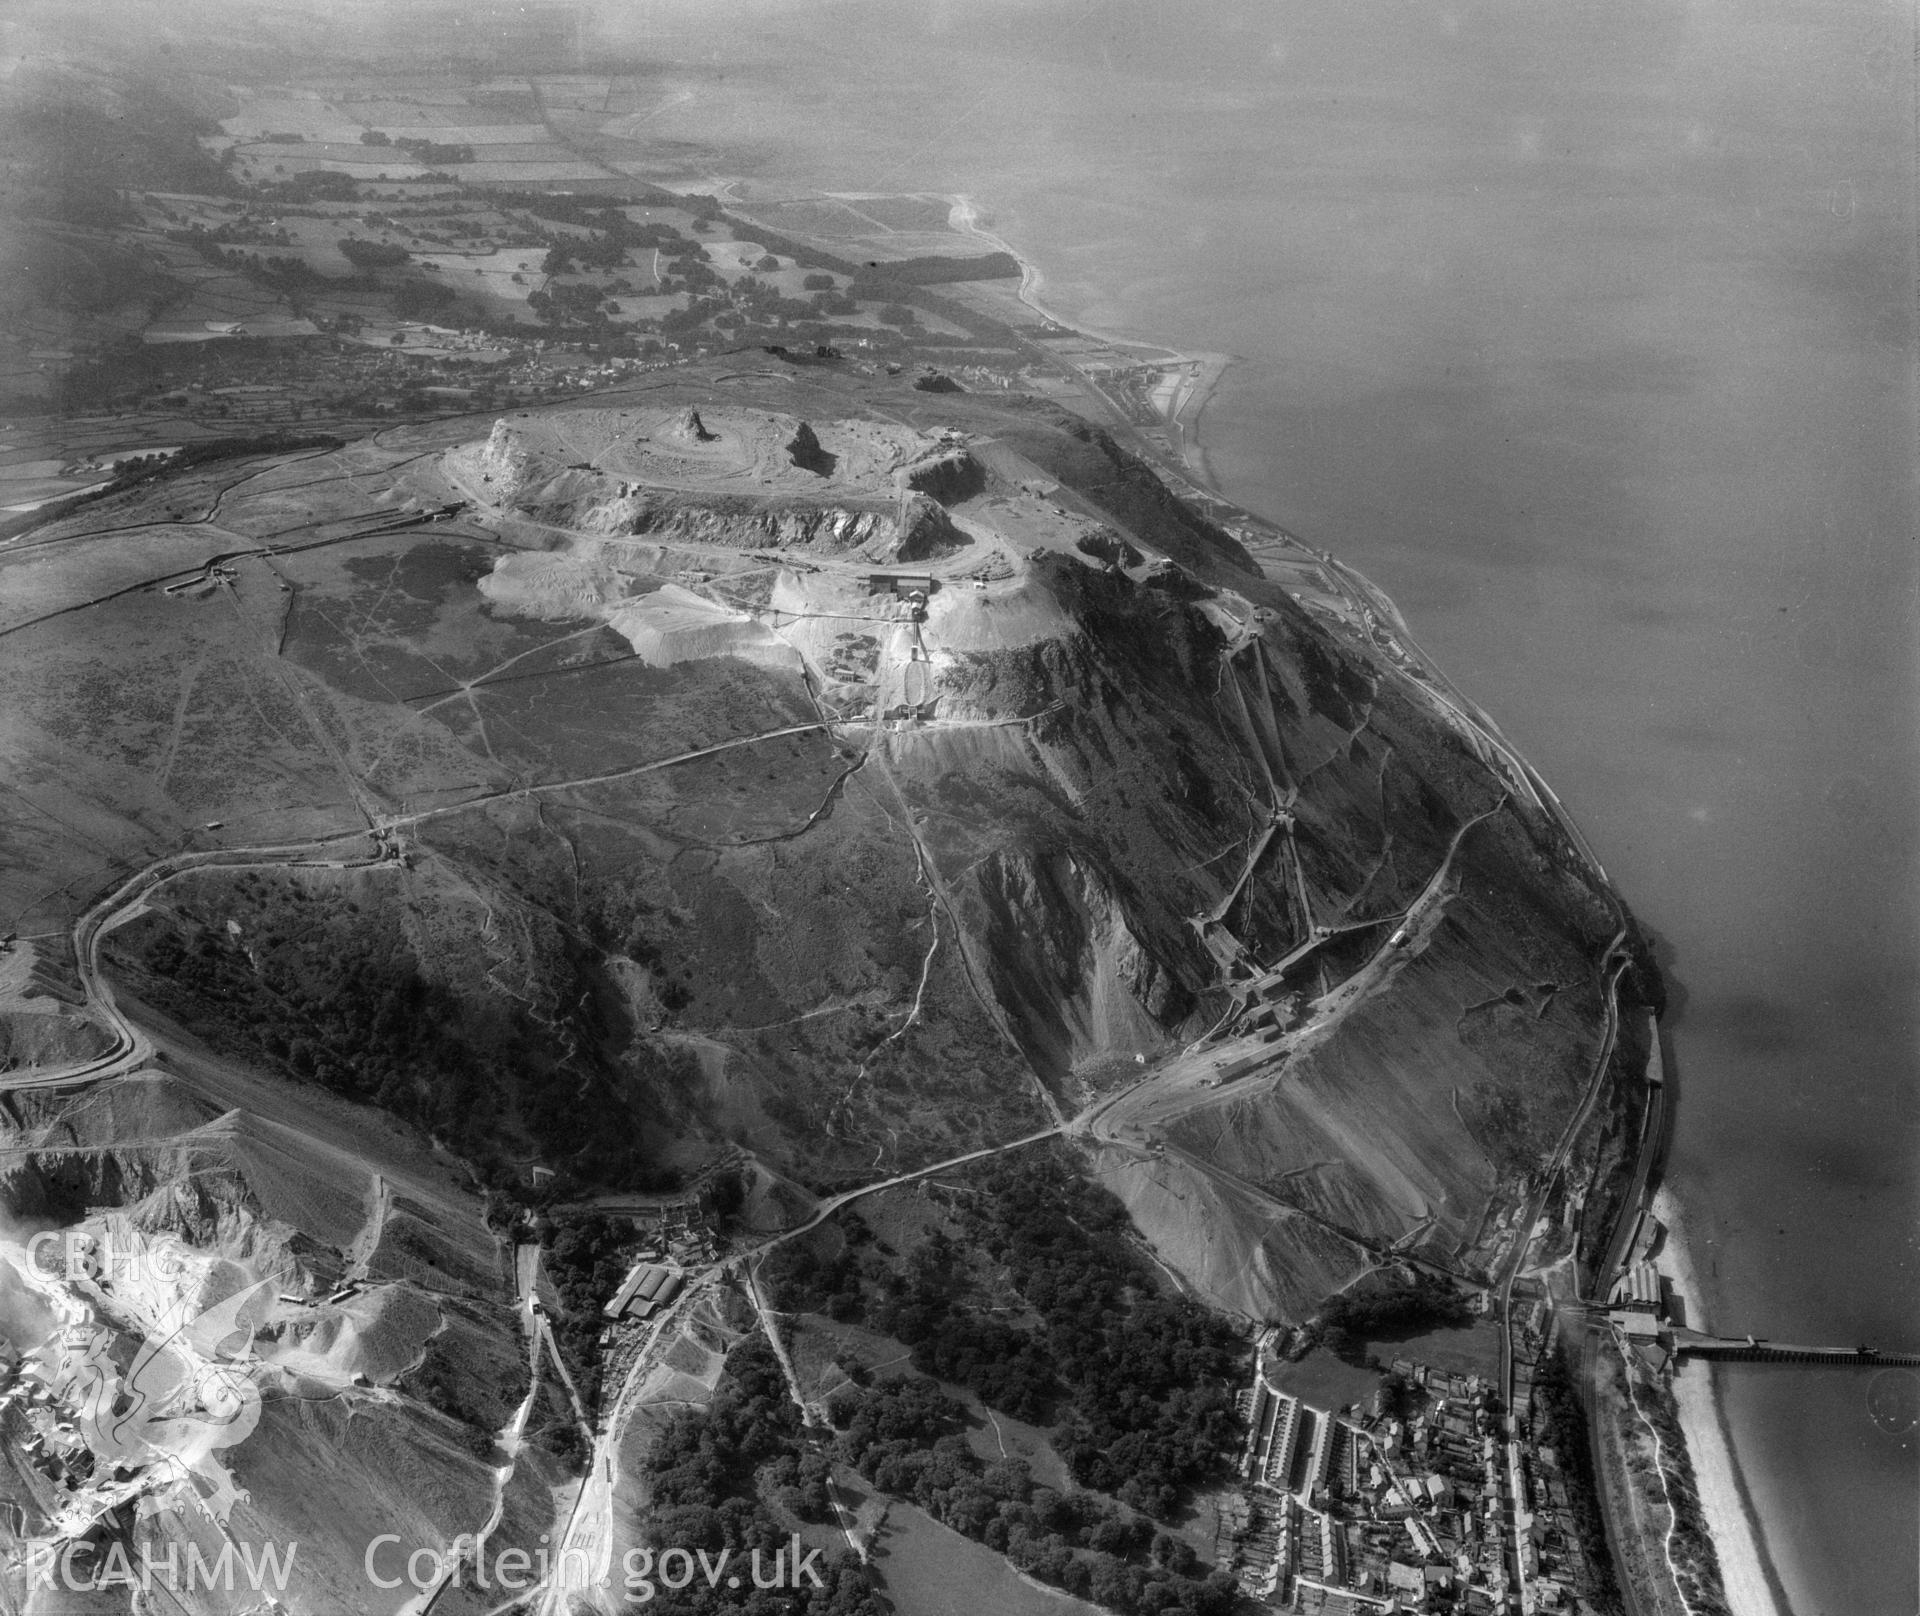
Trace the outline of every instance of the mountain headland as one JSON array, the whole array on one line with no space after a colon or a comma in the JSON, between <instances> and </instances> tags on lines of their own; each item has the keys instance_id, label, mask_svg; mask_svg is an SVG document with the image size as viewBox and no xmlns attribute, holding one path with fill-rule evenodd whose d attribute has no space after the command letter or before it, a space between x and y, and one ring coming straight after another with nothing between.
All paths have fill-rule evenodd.
<instances>
[{"instance_id":1,"label":"mountain headland","mask_svg":"<svg viewBox=\"0 0 1920 1616\"><path fill-rule=\"evenodd\" d=\"M298 1538L314 1578L285 1607L320 1610L354 1577L369 1510L413 1544L448 1553L488 1525L527 1538L550 1487L568 1501L544 1529L599 1564L649 1541L661 1499L680 1496L658 1445L711 1442L759 1375L787 1381L802 1423L740 1439L806 1468L807 1430L858 1412L838 1404L891 1337L947 1382L1048 1432L1037 1451L1142 1519L1170 1519L1219 1451L1176 1458L1163 1435L1228 1442L1231 1404L1160 1381L1141 1345L1143 1420L1131 1455L1096 1461L1092 1371L1049 1310L1044 1263L1017 1245L1022 1200L1081 1201L1116 1343L1170 1331L1236 1378L1250 1331L1278 1351L1333 1320L1482 1309L1516 1350L1536 1352L1512 1315L1522 1261L1535 1287L1599 1260L1639 1137L1646 1017L1659 986L1630 918L1524 760L1401 637L1390 607L1348 571L1244 513L1186 504L1105 429L1040 401L921 389L732 357L565 404L209 462L99 501L33 530L0 555L10 606L0 627L15 792L34 807L8 824L8 1204L28 1222L193 1251L190 1295L49 1277L22 1260L24 1294L81 1326L125 1334L182 1303L262 1289L251 1370L265 1417L234 1451L223 1521L246 1538ZM69 1489L101 1517L151 1495L136 1532L192 1536L197 1498L135 1464L109 1497L96 1477ZM923 1314L1000 1294L1013 1312L981 1361L942 1361ZM607 1322L613 1287L652 1249L678 1293L659 1313ZM315 1500L320 1455L352 1437L356 1502ZM778 1351L750 1370L736 1355L759 1317ZM484 1597L450 1571L437 1610ZM811 1473L857 1547L832 1471ZM709 1405L703 1436L668 1412Z\"/></svg>"},{"instance_id":2,"label":"mountain headland","mask_svg":"<svg viewBox=\"0 0 1920 1616\"><path fill-rule=\"evenodd\" d=\"M1213 493L1192 427L1225 360L1072 327L966 196L782 194L648 167L651 70L500 77L578 49L550 7L488 13L497 59L393 79L418 17L339 42L297 7L259 15L173 86L51 52L23 64L0 96L25 290L6 337L8 507L0 517L0 730L10 767L0 830L0 1403L5 1603L30 1610L48 1587L117 1610L147 1565L237 1564L246 1591L177 1581L135 1596L198 1611L610 1612L665 1591L669 1609L917 1614L940 1585L987 1589L994 1609L1222 1613L1274 1601L1561 1599L1655 1612L1659 1555L1702 1612L1716 1595L1655 1364L1635 1358L1583 1409L1613 1285L1655 1238L1638 1216L1663 1139L1658 975L1641 932L1553 792L1354 569ZM283 84L293 47L340 74Z\"/></svg>"}]
</instances>

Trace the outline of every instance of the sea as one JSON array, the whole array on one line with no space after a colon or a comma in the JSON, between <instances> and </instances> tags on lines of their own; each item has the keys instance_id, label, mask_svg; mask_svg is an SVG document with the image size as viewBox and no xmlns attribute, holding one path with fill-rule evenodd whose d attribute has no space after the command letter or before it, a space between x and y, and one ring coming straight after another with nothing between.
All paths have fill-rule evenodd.
<instances>
[{"instance_id":1,"label":"sea","mask_svg":"<svg viewBox=\"0 0 1920 1616\"><path fill-rule=\"evenodd\" d=\"M1662 951L1678 1112L1666 1180L1685 1205L1702 1295L1685 1299L1692 1322L1782 1341L1920 1349L1916 1097L1920 921L1920 501L1916 497L1915 10L1886 0L931 0L690 5L660 0L627 40L671 63L653 123L663 141L732 152L742 186L962 192L1045 277L1045 302L1076 323L1236 359L1199 421L1212 476L1223 493L1353 563L1394 596L1423 645L1555 785ZM1920 1608L1920 1478L1911 1376L1730 1366L1715 1372L1722 1417L1781 1602L1797 1616L1904 1616Z\"/></svg>"}]
</instances>

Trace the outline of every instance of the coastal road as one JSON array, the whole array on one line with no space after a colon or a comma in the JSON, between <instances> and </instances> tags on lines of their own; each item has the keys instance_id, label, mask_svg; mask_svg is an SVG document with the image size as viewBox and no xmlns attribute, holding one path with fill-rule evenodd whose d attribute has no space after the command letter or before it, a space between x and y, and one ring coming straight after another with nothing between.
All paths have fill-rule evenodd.
<instances>
[{"instance_id":1,"label":"coastal road","mask_svg":"<svg viewBox=\"0 0 1920 1616\"><path fill-rule=\"evenodd\" d=\"M1497 1297L1501 1339L1500 1393L1508 1440L1514 1437L1514 1322L1512 1314L1513 1289L1548 1198L1581 1131L1585 1128L1602 1091L1619 1031L1618 983L1630 960L1625 948L1627 932L1623 925L1602 956L1601 971L1605 974L1603 1035L1582 1100L1564 1128L1549 1163L1516 1223L1513 1245L1497 1284ZM1509 1501L1507 1567L1514 1586L1521 1586L1517 1541L1513 1533L1511 1511L1518 1501ZM1610 1538L1615 1526L1609 1518L1607 1528ZM1589 1404L1589 1434L1593 1431Z\"/></svg>"},{"instance_id":2,"label":"coastal road","mask_svg":"<svg viewBox=\"0 0 1920 1616\"><path fill-rule=\"evenodd\" d=\"M1651 1172L1664 1153L1670 1112L1665 1080L1655 1083L1643 1121L1634 1176L1628 1195L1621 1202L1606 1252L1589 1280L1591 1294L1604 1301L1626 1257ZM1590 1328L1580 1331L1576 1375L1590 1447L1591 1474L1600 1507L1605 1538L1609 1544L1625 1544L1635 1531L1635 1522L1623 1516L1601 1447L1601 1411L1598 1394L1599 1356L1609 1338L1604 1330ZM1628 1577L1618 1576L1618 1582L1626 1616L1653 1616ZM1649 1026L1654 1061L1659 1060L1659 1026L1650 1013Z\"/></svg>"},{"instance_id":3,"label":"coastal road","mask_svg":"<svg viewBox=\"0 0 1920 1616\"><path fill-rule=\"evenodd\" d=\"M1515 1226L1514 1240L1496 1289L1501 1323L1501 1398L1511 1427L1514 1394L1512 1292L1548 1198L1580 1133L1584 1130L1602 1091L1619 1032L1619 979L1631 961L1626 949L1627 931L1623 928L1611 941L1600 962L1605 981L1603 996L1603 1034L1582 1100L1566 1124L1545 1169L1538 1176L1537 1186L1529 1197Z\"/></svg>"},{"instance_id":4,"label":"coastal road","mask_svg":"<svg viewBox=\"0 0 1920 1616\"><path fill-rule=\"evenodd\" d=\"M1627 1258L1652 1171L1664 1155L1669 1114L1668 1091L1665 1083L1657 1020L1649 1013L1651 1095L1643 1119L1634 1172L1627 1194L1623 1197L1610 1242L1590 1281L1592 1299L1604 1303Z\"/></svg>"},{"instance_id":5,"label":"coastal road","mask_svg":"<svg viewBox=\"0 0 1920 1616\"><path fill-rule=\"evenodd\" d=\"M1514 1323L1512 1309L1513 1290L1549 1197L1580 1134L1585 1128L1602 1093L1619 1032L1619 980L1631 961L1626 949L1628 933L1624 925L1611 941L1599 964L1605 980L1603 995L1603 1034L1582 1099L1563 1129L1548 1164L1516 1220L1513 1244L1495 1286L1501 1337L1500 1394L1508 1439L1514 1434ZM1508 1572L1518 1587L1520 1571L1508 1502ZM1588 1424L1592 1433L1591 1379L1583 1376L1588 1389ZM1610 1518L1606 1526L1610 1537L1615 1528Z\"/></svg>"}]
</instances>

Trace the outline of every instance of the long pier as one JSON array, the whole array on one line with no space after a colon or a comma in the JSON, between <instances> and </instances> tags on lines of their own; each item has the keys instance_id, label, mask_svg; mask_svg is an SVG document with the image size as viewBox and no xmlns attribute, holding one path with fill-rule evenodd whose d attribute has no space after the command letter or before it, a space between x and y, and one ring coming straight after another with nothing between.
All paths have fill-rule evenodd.
<instances>
[{"instance_id":1,"label":"long pier","mask_svg":"<svg viewBox=\"0 0 1920 1616\"><path fill-rule=\"evenodd\" d=\"M1920 1366L1920 1353L1884 1352L1865 1345L1852 1348L1804 1346L1746 1338L1719 1337L1682 1329L1672 1331L1674 1355L1681 1358L1696 1357L1718 1361L1794 1363L1838 1367L1861 1367Z\"/></svg>"}]
</instances>

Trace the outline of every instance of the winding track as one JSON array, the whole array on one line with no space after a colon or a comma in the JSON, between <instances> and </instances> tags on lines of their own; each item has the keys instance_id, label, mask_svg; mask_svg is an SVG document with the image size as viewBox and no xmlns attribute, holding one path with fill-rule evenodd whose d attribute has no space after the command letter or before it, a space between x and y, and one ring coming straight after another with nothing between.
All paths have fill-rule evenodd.
<instances>
[{"instance_id":1,"label":"winding track","mask_svg":"<svg viewBox=\"0 0 1920 1616\"><path fill-rule=\"evenodd\" d=\"M1128 1125L1144 1130L1152 1121L1147 1108L1172 1102L1182 1088L1191 1089L1201 1074L1190 1059L1199 1046L1194 1046L1137 1079L1133 1084L1094 1103L1070 1123L1067 1131L1115 1144L1128 1144L1121 1131ZM1316 1016L1272 1049L1275 1062L1310 1035L1320 1039L1330 1033L1384 980L1401 953L1390 937L1349 977L1315 1003ZM1395 934L1421 929L1444 898L1454 860L1469 830L1504 809L1506 797L1493 806L1459 825L1439 865L1422 890L1400 915L1328 931L1297 948L1267 975L1271 977L1294 965L1338 933L1391 924Z\"/></svg>"},{"instance_id":2,"label":"winding track","mask_svg":"<svg viewBox=\"0 0 1920 1616\"><path fill-rule=\"evenodd\" d=\"M153 1057L152 1043L124 1015L100 966L100 945L105 934L132 917L159 888L182 875L207 868L246 869L402 867L381 852L379 838L392 831L510 799L602 784L659 770L767 740L825 729L829 726L815 722L752 735L614 771L558 781L503 788L452 804L412 813L375 815L368 829L344 831L298 843L173 853L154 861L95 902L76 921L71 935L76 968L89 1010L109 1029L115 1041L109 1050L83 1061L22 1073L0 1074L0 1092L82 1086L133 1071ZM334 850L358 841L371 844L371 851L360 857L332 856Z\"/></svg>"},{"instance_id":3,"label":"winding track","mask_svg":"<svg viewBox=\"0 0 1920 1616\"><path fill-rule=\"evenodd\" d=\"M364 857L337 857L337 850L369 836L356 829L300 843L172 854L151 863L86 909L73 927L74 957L87 1003L113 1034L114 1046L97 1057L62 1068L0 1078L0 1091L83 1086L132 1071L152 1057L152 1043L122 1012L100 967L101 939L169 881L198 869L279 867L357 868L385 862L378 847ZM1344 600L1363 634L1490 763L1496 759L1517 793L1552 820L1607 891L1605 871L1564 808L1488 717L1445 679L1418 647L1391 601L1361 575L1330 557L1314 559L1331 592ZM809 1219L699 1274L688 1295L720 1274L816 1227L854 1200L1062 1134L1121 1144L1120 1123L1173 1081L1175 1073L1164 1067L1075 1117L1028 1135L840 1193L821 1203ZM1525 1210L1497 1287L1502 1325L1501 1389L1510 1409L1513 1383L1511 1296L1541 1209L1602 1091L1618 1028L1618 984L1628 962L1623 925L1599 964L1607 978L1605 1031L1582 1102L1568 1122ZM369 816L376 827L389 830L468 810L500 798L612 781L765 739L830 727L819 722L736 740L655 762L571 781L516 787L413 814ZM594 1446L593 1462L563 1542L571 1544L584 1514L595 1519L590 1535L598 1538L600 1509L612 1506L613 1446L622 1431L622 1414L649 1355L643 1350L616 1398ZM1320 1001L1324 1025L1348 1013L1390 964L1391 944L1384 944L1364 967ZM1459 842L1470 827L1505 805L1501 804L1459 827L1442 866L1402 918L1410 928L1438 898ZM234 554L271 555L413 525L417 518L292 546L265 545ZM201 523L210 526L227 491L223 489ZM656 1344L668 1318L661 1318L649 1341ZM1250 876L1272 828L1241 879Z\"/></svg>"},{"instance_id":4,"label":"winding track","mask_svg":"<svg viewBox=\"0 0 1920 1616\"><path fill-rule=\"evenodd\" d=\"M306 842L261 847L175 853L154 861L97 901L78 918L71 933L75 964L89 1010L113 1033L113 1047L99 1055L67 1066L0 1075L0 1093L88 1085L135 1070L153 1057L152 1041L125 1016L99 963L103 935L134 914L160 887L184 874L203 869L294 868L344 869L376 866L384 862L377 852L361 858L329 857L329 849L368 838L364 831L350 831Z\"/></svg>"}]
</instances>

